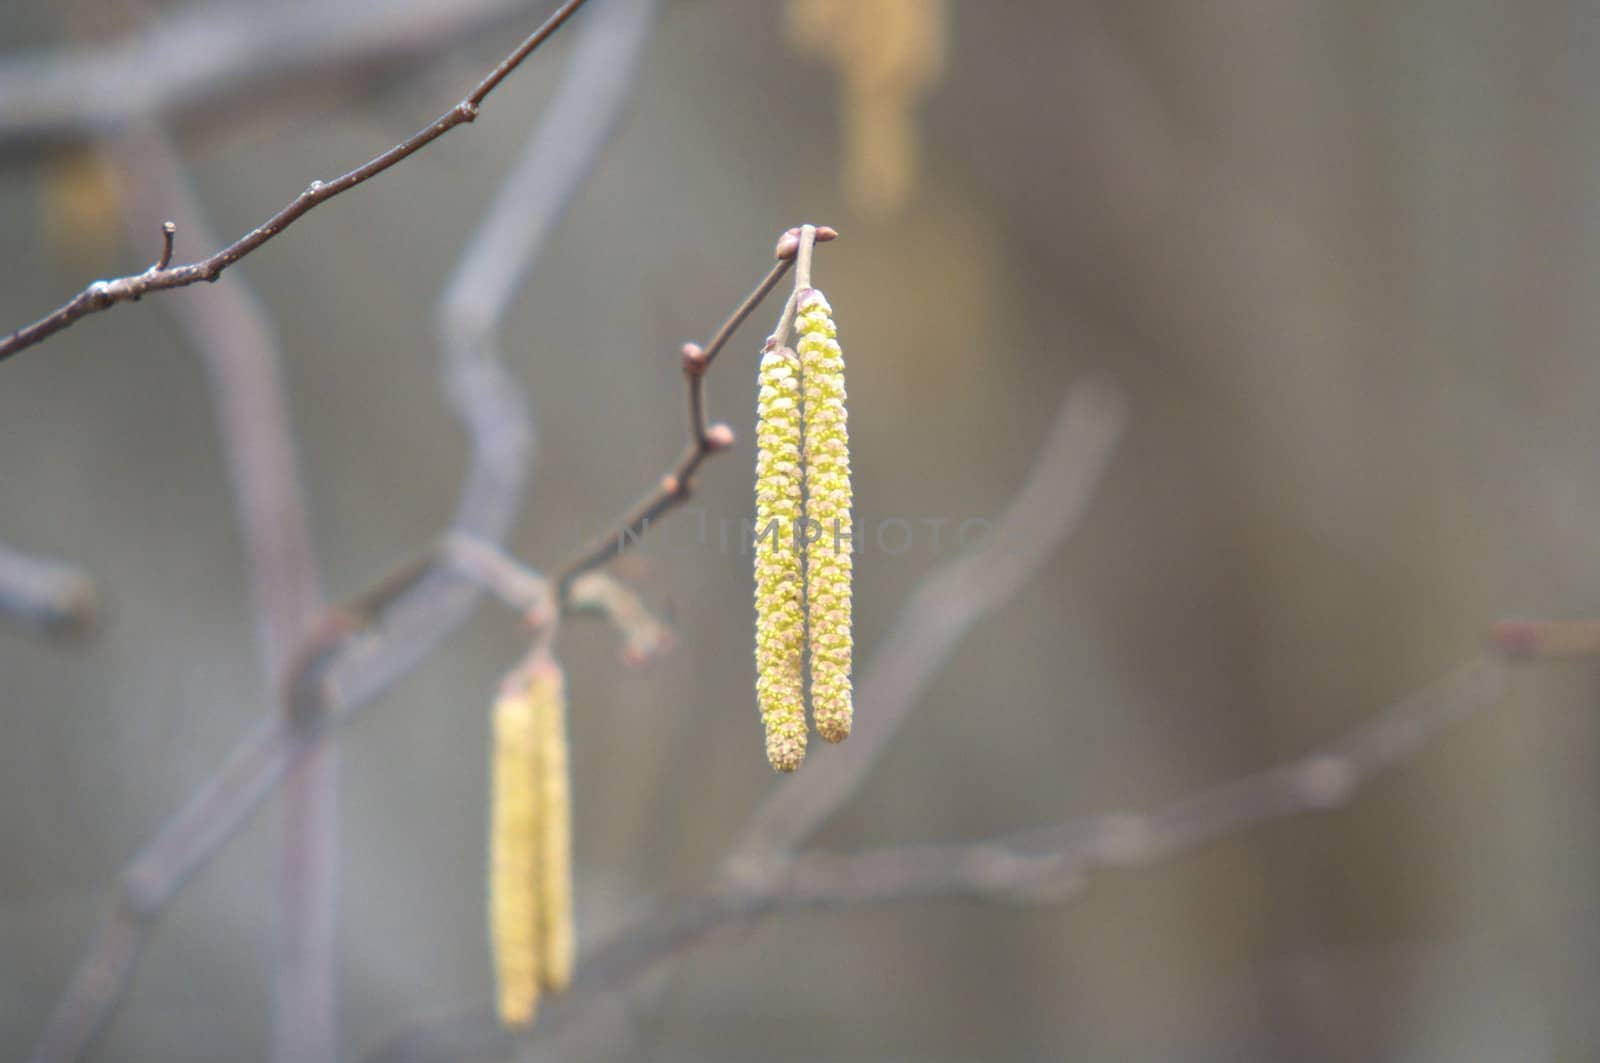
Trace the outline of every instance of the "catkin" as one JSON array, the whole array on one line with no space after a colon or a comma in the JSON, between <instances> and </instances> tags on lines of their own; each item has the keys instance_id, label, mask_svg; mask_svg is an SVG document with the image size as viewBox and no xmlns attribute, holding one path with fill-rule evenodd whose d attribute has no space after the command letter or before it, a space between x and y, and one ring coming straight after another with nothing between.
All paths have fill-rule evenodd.
<instances>
[{"instance_id":1,"label":"catkin","mask_svg":"<svg viewBox=\"0 0 1600 1063\"><path fill-rule=\"evenodd\" d=\"M536 875L539 794L534 702L524 677L513 677L504 686L494 708L491 775L489 909L490 935L497 987L497 1011L502 1024L513 1028L531 1025L536 1015L541 983L541 951L539 941L539 887Z\"/></svg>"},{"instance_id":2,"label":"catkin","mask_svg":"<svg viewBox=\"0 0 1600 1063\"><path fill-rule=\"evenodd\" d=\"M852 628L852 501L843 361L830 305L820 290L806 291L797 305L796 327L804 396L805 516L809 532L806 550L806 604L813 718L819 733L828 742L839 742L849 736L853 715L851 682Z\"/></svg>"},{"instance_id":3,"label":"catkin","mask_svg":"<svg viewBox=\"0 0 1600 1063\"><path fill-rule=\"evenodd\" d=\"M530 682L530 695L535 711L534 723L540 793L539 822L540 828L539 909L542 943L541 975L544 988L555 994L570 985L575 954L572 890L570 781L563 671L552 660L535 665Z\"/></svg>"},{"instance_id":4,"label":"catkin","mask_svg":"<svg viewBox=\"0 0 1600 1063\"><path fill-rule=\"evenodd\" d=\"M781 347L768 350L761 360L757 409L756 538L754 546L757 688L758 704L765 728L767 757L775 770L793 772L804 758L807 740L802 681L802 656L805 634L800 557L794 543L795 525L801 514L801 443L799 363L794 351Z\"/></svg>"},{"instance_id":5,"label":"catkin","mask_svg":"<svg viewBox=\"0 0 1600 1063\"><path fill-rule=\"evenodd\" d=\"M570 985L575 953L571 874L570 790L563 673L555 661L543 659L507 678L494 709L491 795L490 932L498 990L497 1009L501 1022L508 1027L526 1027L534 1021L541 991L558 992Z\"/></svg>"}]
</instances>

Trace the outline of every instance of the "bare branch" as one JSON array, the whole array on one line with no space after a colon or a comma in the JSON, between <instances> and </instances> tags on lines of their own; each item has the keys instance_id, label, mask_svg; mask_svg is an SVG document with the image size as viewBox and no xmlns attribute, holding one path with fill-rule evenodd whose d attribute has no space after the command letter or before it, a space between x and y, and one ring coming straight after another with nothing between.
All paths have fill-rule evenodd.
<instances>
[{"instance_id":1,"label":"bare branch","mask_svg":"<svg viewBox=\"0 0 1600 1063\"><path fill-rule=\"evenodd\" d=\"M95 591L89 577L80 570L64 563L30 556L0 542L0 616L34 633L49 637L69 637L84 634L93 627L98 609Z\"/></svg>"},{"instance_id":2,"label":"bare branch","mask_svg":"<svg viewBox=\"0 0 1600 1063\"><path fill-rule=\"evenodd\" d=\"M628 542L638 539L655 519L687 500L692 492L692 477L707 457L734 444L733 430L725 424L708 425L705 411L704 378L712 363L738 329L778 285L793 266L800 251L809 259L811 241L825 242L838 236L832 227L803 226L788 230L778 241L775 252L776 263L719 328L705 347L690 342L682 347L682 363L688 394L690 441L674 467L662 477L656 489L639 501L617 524L592 547L563 566L556 577L559 600L570 601L573 583L581 575L606 564L624 551ZM792 296L780 320L780 329L787 321L793 306ZM807 231L806 239L801 238L802 229Z\"/></svg>"},{"instance_id":3,"label":"bare branch","mask_svg":"<svg viewBox=\"0 0 1600 1063\"><path fill-rule=\"evenodd\" d=\"M433 57L457 38L496 27L528 11L523 0L457 0L444 5L427 0L363 0L333 4L298 0L283 4L188 5L150 20L135 33L113 43L8 54L0 65L0 145L13 150L45 142L98 139L137 122L159 119L169 126L193 114L212 118L235 107L258 106L266 96L285 90L301 91L314 79L332 80Z\"/></svg>"},{"instance_id":4,"label":"bare branch","mask_svg":"<svg viewBox=\"0 0 1600 1063\"><path fill-rule=\"evenodd\" d=\"M446 565L437 573L431 556L420 577L408 580L382 603L393 614L380 632L366 631L363 618L342 610L325 610L299 645L285 695L293 711L264 720L122 874L117 898L53 1014L32 1058L40 1063L79 1058L111 1016L150 926L181 889L250 818L281 780L318 746L324 734L419 662L466 617L479 592L463 593ZM658 0L605 0L599 7L615 12L584 35L595 42L573 57L570 71L530 141L530 148L486 218L481 231L516 230L519 238L498 244L496 256L465 257L457 281L467 289L477 269L523 277L558 212L581 182L617 120L658 7ZM492 543L502 538L518 505L529 453L530 421L514 385L496 360L494 345L445 345L442 366L451 399L473 437L472 459L457 515L456 530ZM482 320L478 338L492 340L504 303ZM479 91L492 90L491 74Z\"/></svg>"},{"instance_id":5,"label":"bare branch","mask_svg":"<svg viewBox=\"0 0 1600 1063\"><path fill-rule=\"evenodd\" d=\"M623 638L622 661L630 667L643 667L673 648L676 640L670 628L650 612L634 591L605 572L591 571L573 580L567 607L572 612L592 611L604 615Z\"/></svg>"},{"instance_id":6,"label":"bare branch","mask_svg":"<svg viewBox=\"0 0 1600 1063\"><path fill-rule=\"evenodd\" d=\"M316 206L371 179L460 125L474 120L484 99L529 55L546 40L587 0L566 0L558 9L480 82L468 96L415 134L364 164L329 182L316 180L269 219L228 246L195 263L95 282L54 312L0 340L0 361L41 341L86 316L149 293L217 279L226 268L262 246Z\"/></svg>"},{"instance_id":7,"label":"bare branch","mask_svg":"<svg viewBox=\"0 0 1600 1063\"><path fill-rule=\"evenodd\" d=\"M582 956L572 987L546 1009L531 1037L552 1036L599 1001L613 997L658 962L704 939L711 931L765 914L782 903L768 870L805 842L854 792L959 638L982 616L1016 592L1076 526L1108 460L1124 421L1123 400L1108 384L1092 383L1076 387L1063 403L1023 485L996 526L996 534L987 546L932 573L906 603L883 645L866 666L857 689L857 724L850 740L778 785L748 822L743 841L725 861L720 876L704 893L676 907L646 916ZM486 1010L401 1033L375 1052L375 1060L475 1059L507 1054L515 1042Z\"/></svg>"},{"instance_id":8,"label":"bare branch","mask_svg":"<svg viewBox=\"0 0 1600 1063\"><path fill-rule=\"evenodd\" d=\"M1059 904L1081 897L1091 872L1149 867L1259 825L1345 806L1372 777L1417 755L1435 737L1502 699L1506 667L1494 659L1478 658L1466 662L1324 749L1259 773L1214 786L1149 810L1094 814L1045 829L963 844L888 847L844 855L813 851L747 861L738 875L688 902L644 920L587 957L570 992L547 1010L533 1036L556 1034L600 1000L620 992L660 962L754 921L801 910L953 898L1020 904ZM514 1043L485 1012L403 1031L367 1058L376 1063L482 1059L505 1053Z\"/></svg>"}]
</instances>

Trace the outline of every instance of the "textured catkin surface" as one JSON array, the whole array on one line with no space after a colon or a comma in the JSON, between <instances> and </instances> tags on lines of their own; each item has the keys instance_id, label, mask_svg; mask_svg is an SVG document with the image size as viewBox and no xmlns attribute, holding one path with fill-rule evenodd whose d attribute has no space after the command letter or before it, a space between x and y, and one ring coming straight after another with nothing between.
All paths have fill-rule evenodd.
<instances>
[{"instance_id":1,"label":"textured catkin surface","mask_svg":"<svg viewBox=\"0 0 1600 1063\"><path fill-rule=\"evenodd\" d=\"M540 929L541 983L549 992L560 992L570 984L575 956L575 934L573 913L571 799L564 674L552 661L537 666L528 688L533 706L539 804L537 817L539 866L537 872L539 893L538 924Z\"/></svg>"},{"instance_id":2,"label":"textured catkin surface","mask_svg":"<svg viewBox=\"0 0 1600 1063\"><path fill-rule=\"evenodd\" d=\"M535 701L532 687L525 678L509 680L495 705L493 715L489 896L490 933L497 988L497 1009L501 1022L508 1026L528 1026L536 1016L541 980L539 885L537 874L540 797Z\"/></svg>"},{"instance_id":3,"label":"textured catkin surface","mask_svg":"<svg viewBox=\"0 0 1600 1063\"><path fill-rule=\"evenodd\" d=\"M809 543L806 554L806 599L813 717L819 734L828 742L840 742L850 734L853 714L851 682L852 634L852 498L843 359L830 304L820 291L813 290L801 298L796 324L805 403L804 452L806 467L806 512Z\"/></svg>"},{"instance_id":4,"label":"textured catkin surface","mask_svg":"<svg viewBox=\"0 0 1600 1063\"><path fill-rule=\"evenodd\" d=\"M757 696L766 735L767 757L776 770L794 771L804 758L808 733L802 697L801 663L805 632L800 559L792 537L801 509L800 447L801 443L799 365L795 351L779 347L764 354L760 368L757 427L755 580Z\"/></svg>"}]
</instances>

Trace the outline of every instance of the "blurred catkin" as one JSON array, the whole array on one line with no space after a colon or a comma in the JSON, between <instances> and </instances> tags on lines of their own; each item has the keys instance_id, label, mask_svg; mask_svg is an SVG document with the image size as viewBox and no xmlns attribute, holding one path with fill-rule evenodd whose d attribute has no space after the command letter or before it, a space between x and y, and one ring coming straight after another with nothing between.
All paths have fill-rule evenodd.
<instances>
[{"instance_id":1,"label":"blurred catkin","mask_svg":"<svg viewBox=\"0 0 1600 1063\"><path fill-rule=\"evenodd\" d=\"M845 127L845 186L854 207L883 214L903 207L913 189L919 164L913 109L919 99L940 76L945 53L945 0L790 0L787 10L787 35L797 50L830 60L839 68Z\"/></svg>"},{"instance_id":2,"label":"blurred catkin","mask_svg":"<svg viewBox=\"0 0 1600 1063\"><path fill-rule=\"evenodd\" d=\"M852 499L843 360L831 307L821 292L813 289L803 294L797 306L796 327L804 398L805 516L808 530L806 552L806 607L813 717L819 734L830 743L849 737L852 721L851 661L852 655Z\"/></svg>"},{"instance_id":3,"label":"blurred catkin","mask_svg":"<svg viewBox=\"0 0 1600 1063\"><path fill-rule=\"evenodd\" d=\"M541 865L539 869L542 958L541 972L544 988L555 994L570 985L575 955L571 847L571 799L564 677L560 666L548 658L536 664L529 680L530 699L534 708L540 794L539 816Z\"/></svg>"},{"instance_id":4,"label":"blurred catkin","mask_svg":"<svg viewBox=\"0 0 1600 1063\"><path fill-rule=\"evenodd\" d=\"M571 982L575 951L572 896L570 787L564 678L558 663L543 657L506 678L494 709L491 795L490 932L498 988L497 1005L500 1021L508 1027L524 1027L534 1022L541 991L560 992Z\"/></svg>"},{"instance_id":5,"label":"blurred catkin","mask_svg":"<svg viewBox=\"0 0 1600 1063\"><path fill-rule=\"evenodd\" d=\"M507 679L493 709L491 775L489 908L490 936L497 986L497 1011L502 1024L511 1027L529 1026L536 1016L541 980L540 918L538 901L537 856L539 793L534 699L526 676L518 674Z\"/></svg>"},{"instance_id":6,"label":"blurred catkin","mask_svg":"<svg viewBox=\"0 0 1600 1063\"><path fill-rule=\"evenodd\" d=\"M799 362L793 349L780 347L767 351L761 360L757 409L756 540L754 546L757 688L758 704L765 728L767 757L775 769L793 772L804 758L807 739L802 683L802 656L805 634L800 557L793 540L796 522L801 516L801 442Z\"/></svg>"}]
</instances>

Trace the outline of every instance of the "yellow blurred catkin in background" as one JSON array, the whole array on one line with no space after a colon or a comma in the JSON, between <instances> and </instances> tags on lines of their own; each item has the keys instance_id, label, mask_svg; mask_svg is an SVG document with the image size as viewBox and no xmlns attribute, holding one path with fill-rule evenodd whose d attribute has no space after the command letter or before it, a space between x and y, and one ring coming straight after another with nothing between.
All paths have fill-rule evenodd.
<instances>
[{"instance_id":1,"label":"yellow blurred catkin in background","mask_svg":"<svg viewBox=\"0 0 1600 1063\"><path fill-rule=\"evenodd\" d=\"M799 52L829 60L838 67L845 127L845 186L851 206L866 213L887 214L903 208L912 192L920 164L913 108L943 71L946 13L944 0L791 0L786 11L788 38Z\"/></svg>"},{"instance_id":2,"label":"yellow blurred catkin in background","mask_svg":"<svg viewBox=\"0 0 1600 1063\"><path fill-rule=\"evenodd\" d=\"M570 984L575 954L571 875L571 808L564 677L559 664L543 656L507 678L494 708L491 798L491 848L489 890L490 931L498 991L498 1012L502 1023L513 1028L532 1024L542 991L559 992Z\"/></svg>"}]
</instances>

